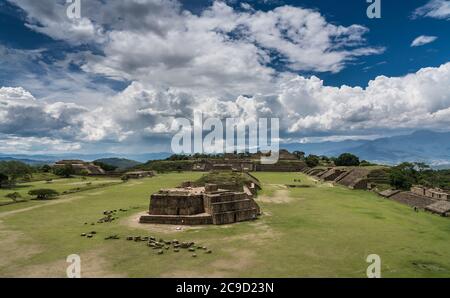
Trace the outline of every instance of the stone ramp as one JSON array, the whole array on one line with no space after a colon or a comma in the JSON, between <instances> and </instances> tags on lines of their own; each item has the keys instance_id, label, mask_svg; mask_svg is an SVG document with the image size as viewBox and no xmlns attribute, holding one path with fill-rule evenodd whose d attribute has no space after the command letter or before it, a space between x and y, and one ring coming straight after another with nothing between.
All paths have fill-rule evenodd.
<instances>
[{"instance_id":1,"label":"stone ramp","mask_svg":"<svg viewBox=\"0 0 450 298\"><path fill-rule=\"evenodd\" d=\"M402 203L412 207L415 207L423 209L428 206L436 202L432 199L414 194L410 192L405 191L403 192L399 192L389 197L391 199L400 203Z\"/></svg>"},{"instance_id":2,"label":"stone ramp","mask_svg":"<svg viewBox=\"0 0 450 298\"><path fill-rule=\"evenodd\" d=\"M321 179L324 181L333 181L341 175L347 171L343 170L332 168L321 175Z\"/></svg>"},{"instance_id":3,"label":"stone ramp","mask_svg":"<svg viewBox=\"0 0 450 298\"><path fill-rule=\"evenodd\" d=\"M425 207L425 210L438 214L442 216L449 216L450 214L450 202L448 201L438 201Z\"/></svg>"},{"instance_id":4,"label":"stone ramp","mask_svg":"<svg viewBox=\"0 0 450 298\"><path fill-rule=\"evenodd\" d=\"M342 185L346 186L353 189L366 189L368 180L367 177L370 172L370 170L362 168L355 168L351 170L350 169L349 173L344 176L338 181L337 182Z\"/></svg>"}]
</instances>

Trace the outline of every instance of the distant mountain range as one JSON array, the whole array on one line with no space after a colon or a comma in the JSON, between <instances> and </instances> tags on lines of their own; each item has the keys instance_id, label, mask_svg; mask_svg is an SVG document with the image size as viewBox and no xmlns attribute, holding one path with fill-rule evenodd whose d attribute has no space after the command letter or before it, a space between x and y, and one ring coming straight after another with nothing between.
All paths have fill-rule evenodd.
<instances>
[{"instance_id":1,"label":"distant mountain range","mask_svg":"<svg viewBox=\"0 0 450 298\"><path fill-rule=\"evenodd\" d=\"M450 167L450 132L435 132L427 130L421 130L408 135L395 136L391 137L381 138L374 140L359 140L357 141L351 140L336 142L310 143L303 144L301 143L282 145L281 147L290 151L298 150L310 154L333 156L337 156L342 153L347 152L354 154L365 160L386 164L396 164L406 161L419 161L427 163L436 167Z\"/></svg>"},{"instance_id":2,"label":"distant mountain range","mask_svg":"<svg viewBox=\"0 0 450 298\"><path fill-rule=\"evenodd\" d=\"M111 166L117 167L118 170L125 170L136 166L141 164L141 163L136 161L123 158L103 158L105 159L100 159L96 160L96 162L100 162Z\"/></svg>"},{"instance_id":3,"label":"distant mountain range","mask_svg":"<svg viewBox=\"0 0 450 298\"><path fill-rule=\"evenodd\" d=\"M24 162L28 164L36 165L43 164L51 164L57 161L64 159L78 159L86 161L94 161L99 159L114 158L123 158L139 162L146 162L149 160L165 159L171 155L171 153L165 152L159 153L131 154L104 153L106 154L79 154L75 153L55 154L51 154L47 155L39 154L34 155L28 154L4 154L0 153L0 160L16 160Z\"/></svg>"},{"instance_id":4,"label":"distant mountain range","mask_svg":"<svg viewBox=\"0 0 450 298\"><path fill-rule=\"evenodd\" d=\"M436 168L450 168L450 132L437 132L426 130L421 130L408 135L395 136L391 137L381 138L374 140L347 140L336 142L306 143L294 143L281 145L281 148L291 151L299 150L309 154L332 156L336 156L346 152L356 154L360 159L384 164L396 164L406 161L420 161L431 165ZM117 154L113 153L97 154L77 154L41 155L5 154L0 154L0 160L18 160L30 164L49 164L62 159L79 159L87 161L92 161L100 159L122 158L143 163L149 160L165 159L172 154L168 152L163 152L159 153L133 154Z\"/></svg>"}]
</instances>

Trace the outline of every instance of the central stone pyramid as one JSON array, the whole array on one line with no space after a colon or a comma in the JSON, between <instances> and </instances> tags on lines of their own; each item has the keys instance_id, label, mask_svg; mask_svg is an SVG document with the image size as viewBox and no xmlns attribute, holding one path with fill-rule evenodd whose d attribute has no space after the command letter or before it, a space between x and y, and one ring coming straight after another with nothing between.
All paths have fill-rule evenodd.
<instances>
[{"instance_id":1,"label":"central stone pyramid","mask_svg":"<svg viewBox=\"0 0 450 298\"><path fill-rule=\"evenodd\" d=\"M140 217L140 223L186 225L227 224L256 219L260 212L259 207L253 198L251 187L244 186L241 190L222 189L216 184L207 184L201 187L193 187L191 182L186 182L179 188L167 189L163 189L156 193L151 195L149 213Z\"/></svg>"}]
</instances>

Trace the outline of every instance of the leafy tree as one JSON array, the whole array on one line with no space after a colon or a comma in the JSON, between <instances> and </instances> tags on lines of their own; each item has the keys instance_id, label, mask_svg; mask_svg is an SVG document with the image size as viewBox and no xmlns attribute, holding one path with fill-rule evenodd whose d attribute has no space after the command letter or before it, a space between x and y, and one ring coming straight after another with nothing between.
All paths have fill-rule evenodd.
<instances>
[{"instance_id":1,"label":"leafy tree","mask_svg":"<svg viewBox=\"0 0 450 298\"><path fill-rule=\"evenodd\" d=\"M305 155L305 152L299 151L293 151L293 155L295 155L299 160L304 159Z\"/></svg>"},{"instance_id":2,"label":"leafy tree","mask_svg":"<svg viewBox=\"0 0 450 298\"><path fill-rule=\"evenodd\" d=\"M54 174L65 178L69 178L76 173L72 165L71 164L67 164L62 167L55 167L54 170Z\"/></svg>"},{"instance_id":3,"label":"leafy tree","mask_svg":"<svg viewBox=\"0 0 450 298\"><path fill-rule=\"evenodd\" d=\"M314 155L309 155L306 159L306 161L305 159L307 165L312 168L318 166L320 161L318 156Z\"/></svg>"},{"instance_id":4,"label":"leafy tree","mask_svg":"<svg viewBox=\"0 0 450 298\"><path fill-rule=\"evenodd\" d=\"M418 183L419 177L414 164L405 162L394 167L390 169L390 184L397 189L408 190L410 189L412 185Z\"/></svg>"},{"instance_id":5,"label":"leafy tree","mask_svg":"<svg viewBox=\"0 0 450 298\"><path fill-rule=\"evenodd\" d=\"M47 173L51 172L52 169L51 166L47 165L43 165L40 170L45 173Z\"/></svg>"},{"instance_id":6,"label":"leafy tree","mask_svg":"<svg viewBox=\"0 0 450 298\"><path fill-rule=\"evenodd\" d=\"M344 153L334 160L336 166L359 166L360 164L359 158L357 156L350 153Z\"/></svg>"},{"instance_id":7,"label":"leafy tree","mask_svg":"<svg viewBox=\"0 0 450 298\"><path fill-rule=\"evenodd\" d=\"M0 188L2 188L2 186L7 186L9 181L9 177L6 175L2 173L0 173Z\"/></svg>"},{"instance_id":8,"label":"leafy tree","mask_svg":"<svg viewBox=\"0 0 450 298\"><path fill-rule=\"evenodd\" d=\"M103 169L103 170L107 172L112 172L116 170L119 167L115 166L101 162L97 161L94 161L94 164L99 167Z\"/></svg>"},{"instance_id":9,"label":"leafy tree","mask_svg":"<svg viewBox=\"0 0 450 298\"><path fill-rule=\"evenodd\" d=\"M28 192L29 195L34 196L38 199L41 200L45 200L56 197L60 194L58 192L52 189L36 189Z\"/></svg>"},{"instance_id":10,"label":"leafy tree","mask_svg":"<svg viewBox=\"0 0 450 298\"><path fill-rule=\"evenodd\" d=\"M30 167L24 163L17 161L3 161L5 162L0 162L0 173L2 174L2 178L0 178L3 182L3 184L8 184L9 186L14 185L17 179L21 178L26 179L24 180L29 179L33 172L31 167ZM9 179L5 180L5 176L9 177L7 178Z\"/></svg>"}]
</instances>

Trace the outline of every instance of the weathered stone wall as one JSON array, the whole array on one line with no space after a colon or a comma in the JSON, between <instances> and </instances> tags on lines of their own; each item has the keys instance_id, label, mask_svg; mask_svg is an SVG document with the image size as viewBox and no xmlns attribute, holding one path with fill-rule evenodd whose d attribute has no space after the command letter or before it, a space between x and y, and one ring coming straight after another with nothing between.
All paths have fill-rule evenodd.
<instances>
[{"instance_id":1,"label":"weathered stone wall","mask_svg":"<svg viewBox=\"0 0 450 298\"><path fill-rule=\"evenodd\" d=\"M367 176L370 171L366 169L362 168L355 168L350 171L350 173L338 181L338 183L351 188L359 187L359 189L363 189L364 188L360 188L362 179L367 179ZM366 182L366 186L367 188L367 184Z\"/></svg>"},{"instance_id":2,"label":"weathered stone wall","mask_svg":"<svg viewBox=\"0 0 450 298\"><path fill-rule=\"evenodd\" d=\"M150 215L145 215L140 217L140 223L157 224L185 225L201 225L212 224L213 222L211 215L207 214L202 215L198 216L185 216L163 215L154 215L148 214Z\"/></svg>"},{"instance_id":3,"label":"weathered stone wall","mask_svg":"<svg viewBox=\"0 0 450 298\"><path fill-rule=\"evenodd\" d=\"M150 205L150 213L154 215L193 215L203 213L205 212L203 202L203 195L200 194L196 195L191 194L189 195L177 195L169 194L171 195L157 193L151 196Z\"/></svg>"}]
</instances>

